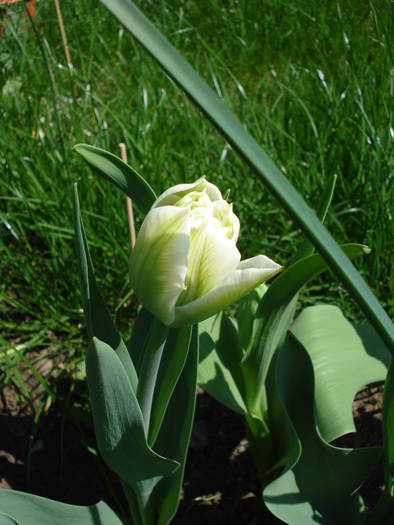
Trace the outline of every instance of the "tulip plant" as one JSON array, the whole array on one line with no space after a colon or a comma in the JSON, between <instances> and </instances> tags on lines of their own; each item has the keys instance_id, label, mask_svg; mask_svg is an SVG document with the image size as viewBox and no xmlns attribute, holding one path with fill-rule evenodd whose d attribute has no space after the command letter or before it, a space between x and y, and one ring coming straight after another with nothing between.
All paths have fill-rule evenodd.
<instances>
[{"instance_id":1,"label":"tulip plant","mask_svg":"<svg viewBox=\"0 0 394 525\"><path fill-rule=\"evenodd\" d=\"M229 316L222 312L199 325L200 353L199 382L203 388L219 401L244 417L251 451L262 481L264 502L272 513L287 523L298 525L317 523L332 524L342 523L360 524L365 522L365 509L357 491L374 466L380 453L379 448L347 449L335 447L329 443L355 429L352 413L352 402L356 393L367 384L385 380L390 360L390 353L370 325L353 326L337 307L324 304L308 307L295 315L298 293L307 281L327 268L320 255L313 254L309 243L304 243L294 260L268 289L265 285L257 288L240 301L235 316ZM351 259L369 251L363 246L353 244L341 246ZM325 216L335 181L323 199L322 212Z\"/></svg>"},{"instance_id":2,"label":"tulip plant","mask_svg":"<svg viewBox=\"0 0 394 525\"><path fill-rule=\"evenodd\" d=\"M157 198L148 183L129 166L110 153L88 145L79 145L74 148L91 167L127 193L146 214L130 259L131 284L143 305L137 316L129 344L125 344L115 326L98 289L84 231L76 185L74 192L76 246L86 322L90 341L86 359L87 376L97 443L104 461L120 477L134 525L167 525L177 510L194 412L198 363L200 385L223 404L244 415L251 449L264 485L263 495L267 507L286 523L301 525L312 523L364 523L364 511L357 489L376 462L380 451L375 448L356 450L338 448L329 444L335 438L354 429L351 413L351 403L355 393L366 383L385 379L390 354L371 327L355 329L335 307L323 305L307 308L294 320L298 290L311 278L326 269L326 264L307 242L303 244L293 263L277 277L269 288L263 283L280 272L282 267L261 254L243 262L236 247L240 226L231 204L224 200L218 188L203 177L191 184L181 184L169 189ZM0 523L25 525L57 523L94 524L121 524L120 518L104 503L85 508L67 505L24 493L4 490L0 492ZM392 478L387 470L387 488L376 515L386 519L392 502ZM385 421L393 421L393 379L391 370L386 387ZM363 246L350 244L342 247L352 259L368 250ZM392 461L392 429L387 428L385 439L386 462ZM320 214L323 220L333 193L334 182L323 197ZM226 315L223 310L240 298L235 316Z\"/></svg>"},{"instance_id":3,"label":"tulip plant","mask_svg":"<svg viewBox=\"0 0 394 525\"><path fill-rule=\"evenodd\" d=\"M125 183L140 208L147 212L130 259L131 284L143 305L135 321L130 341L126 346L115 326L98 289L84 231L76 185L74 193L75 229L78 261L85 316L90 343L86 359L86 367L96 438L101 455L109 467L120 477L134 525L167 525L177 510L194 413L198 362L198 323L221 311L279 272L282 268L263 254L242 262L236 246L239 230L239 222L229 203L223 199L219 189L203 177L192 184L181 184L169 189L157 198L147 182L119 159L104 151L81 145L75 148L91 166L121 186ZM0 491L0 509L14 523L33 524L45 513L50 517L59 506L65 517L58 523L95 523L95 513L101 512L105 524L120 523L119 518L103 503L88 509L60 504L34 496L16 492Z\"/></svg>"},{"instance_id":4,"label":"tulip plant","mask_svg":"<svg viewBox=\"0 0 394 525\"><path fill-rule=\"evenodd\" d=\"M367 247L350 243L339 248L322 224L331 201L336 179L326 191L315 214L242 127L178 53L129 0L101 0L109 8L203 110L298 223L308 238L285 269L262 254L243 261L236 247L240 226L238 219L218 188L203 177L191 183L176 185L157 197L149 184L134 169L110 153L85 144L74 147L91 168L131 197L144 217L130 261L130 282L141 304L129 342L125 343L117 330L97 285L81 216L76 186L74 190L75 236L84 310L90 345L85 359L97 445L106 464L119 476L127 499L133 525L165 525L170 523L177 509L194 413L197 379L206 391L223 404L244 416L250 448L262 481L264 504L282 521L294 525L333 524L370 525L390 523L394 506L394 388L393 365L394 331L391 322L349 260L368 252ZM332 444L335 439L354 430L352 403L355 393L366 384L385 380L383 407L383 455L385 467L385 488L374 512L367 515L358 489L382 453L376 446L359 449L340 448ZM77 507L14 491L2 490L0 494L0 525L67 524L83 525L128 523L102 502L90 507ZM297 311L298 292L313 278L330 267L346 285L372 323L359 326L351 324L336 306L321 304ZM238 300L235 312L226 308ZM264 282L274 277L269 288Z\"/></svg>"}]
</instances>

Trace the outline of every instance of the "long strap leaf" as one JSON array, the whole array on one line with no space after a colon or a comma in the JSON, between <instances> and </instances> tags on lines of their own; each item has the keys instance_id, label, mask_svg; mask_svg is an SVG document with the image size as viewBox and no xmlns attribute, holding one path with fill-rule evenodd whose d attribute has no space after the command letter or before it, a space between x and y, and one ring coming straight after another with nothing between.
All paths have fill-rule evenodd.
<instances>
[{"instance_id":1,"label":"long strap leaf","mask_svg":"<svg viewBox=\"0 0 394 525\"><path fill-rule=\"evenodd\" d=\"M154 495L158 504L158 516L157 525L169 525L179 505L179 498L191 434L196 400L197 372L199 348L198 335L198 327L194 324L189 349L186 361L167 408L162 425L155 444L154 449L157 454L165 455L172 458L180 463L180 468L170 476L162 479L155 488Z\"/></svg>"},{"instance_id":2,"label":"long strap leaf","mask_svg":"<svg viewBox=\"0 0 394 525\"><path fill-rule=\"evenodd\" d=\"M147 213L155 200L156 196L153 190L144 178L136 172L136 170L111 153L102 149L86 144L78 144L73 147L74 151L81 155L83 159L93 171L102 176L114 184L137 204L143 213Z\"/></svg>"},{"instance_id":3,"label":"long strap leaf","mask_svg":"<svg viewBox=\"0 0 394 525\"><path fill-rule=\"evenodd\" d=\"M76 183L74 186L74 217L75 239L78 264L83 302L84 312L89 339L95 336L99 338L105 342L115 350L124 367L134 391L137 389L138 379L133 363L123 340L116 328L103 299L97 284L84 230L81 215L77 187Z\"/></svg>"},{"instance_id":4,"label":"long strap leaf","mask_svg":"<svg viewBox=\"0 0 394 525\"><path fill-rule=\"evenodd\" d=\"M283 174L265 153L244 127L180 54L138 9L130 0L100 0L104 4L148 51L211 120L216 127L268 188L296 222L336 274L342 281L379 332L393 354L394 352L394 327L384 310L353 265L304 200L287 180Z\"/></svg>"}]
</instances>

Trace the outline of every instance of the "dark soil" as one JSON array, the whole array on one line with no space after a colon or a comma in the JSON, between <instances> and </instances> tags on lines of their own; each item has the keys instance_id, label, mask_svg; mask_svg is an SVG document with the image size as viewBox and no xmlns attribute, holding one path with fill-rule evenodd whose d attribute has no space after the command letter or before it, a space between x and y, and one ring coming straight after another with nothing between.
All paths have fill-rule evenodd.
<instances>
[{"instance_id":1,"label":"dark soil","mask_svg":"<svg viewBox=\"0 0 394 525\"><path fill-rule=\"evenodd\" d=\"M40 419L38 425L34 425L33 416L37 404L24 406L16 401L16 393L8 386L2 389L0 403L0 487L25 491L73 504L91 504L101 499L105 500L118 512L126 508L118 481L95 454L88 450L87 445L94 448L94 438L88 414L83 413L79 419L67 409L67 405L51 407ZM177 525L211 524L268 525L281 524L266 510L261 498L261 489L249 451L242 418L222 406L203 392L198 391L196 415L186 469L179 511L173 523ZM358 434L346 436L336 443L341 446L381 445L381 407L382 387L376 386L365 390L357 396L354 405ZM379 495L383 481L381 464L365 484L362 493L368 506L373 506ZM60 387L60 398L66 398L69 382L56 381Z\"/></svg>"}]
</instances>

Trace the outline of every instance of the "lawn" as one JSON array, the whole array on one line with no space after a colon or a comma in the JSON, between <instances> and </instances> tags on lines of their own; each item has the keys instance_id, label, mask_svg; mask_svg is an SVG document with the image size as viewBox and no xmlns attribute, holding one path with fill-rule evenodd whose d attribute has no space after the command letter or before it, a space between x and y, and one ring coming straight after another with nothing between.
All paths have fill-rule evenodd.
<instances>
[{"instance_id":1,"label":"lawn","mask_svg":"<svg viewBox=\"0 0 394 525\"><path fill-rule=\"evenodd\" d=\"M0 40L0 310L1 382L12 388L21 404L31 405L35 414L33 434L39 426L41 414L49 409L50 402L62 397L55 386L65 377L76 376L84 355L86 343L73 237L72 184L78 182L84 222L101 289L123 332L128 333L138 307L129 286L128 261L130 253L125 198L105 181L93 176L71 147L81 141L119 153L119 143L125 142L129 161L159 193L172 184L192 181L204 174L230 196L241 222L239 248L244 258L262 252L285 266L304 238L296 226L221 136L98 1L62 2L62 11L72 64L72 75L68 68L53 2L40 1L33 20L22 14L19 4L7 9L4 33ZM393 93L392 18L389 0L362 2L341 0L336 2L258 0L136 2L227 104L313 208L334 174L338 177L334 198L326 223L337 242L359 242L371 247L371 254L356 261L356 265L386 310L393 315L393 203L391 102ZM363 316L342 285L330 274L312 282L299 301L304 305L327 301L340 306L352 320ZM24 375L19 370L21 363L28 369L50 355L56 385L37 369L35 389L44 389L45 395L36 405ZM135 209L137 228L142 218Z\"/></svg>"}]
</instances>

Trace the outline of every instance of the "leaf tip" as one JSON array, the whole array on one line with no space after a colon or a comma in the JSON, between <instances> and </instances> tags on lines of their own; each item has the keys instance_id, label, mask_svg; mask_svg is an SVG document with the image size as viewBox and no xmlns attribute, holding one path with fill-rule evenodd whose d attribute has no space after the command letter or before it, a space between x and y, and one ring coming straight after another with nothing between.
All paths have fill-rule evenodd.
<instances>
[{"instance_id":1,"label":"leaf tip","mask_svg":"<svg viewBox=\"0 0 394 525\"><path fill-rule=\"evenodd\" d=\"M82 146L84 145L82 144L76 144L72 147L72 151L77 153L81 154L81 150L80 152Z\"/></svg>"}]
</instances>

